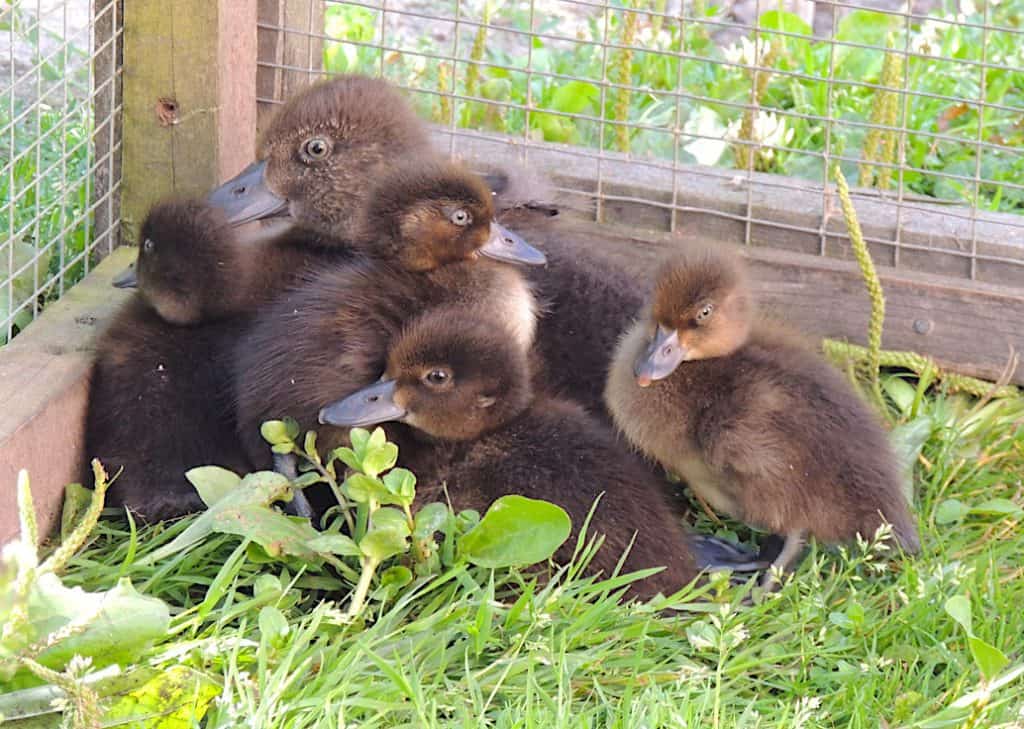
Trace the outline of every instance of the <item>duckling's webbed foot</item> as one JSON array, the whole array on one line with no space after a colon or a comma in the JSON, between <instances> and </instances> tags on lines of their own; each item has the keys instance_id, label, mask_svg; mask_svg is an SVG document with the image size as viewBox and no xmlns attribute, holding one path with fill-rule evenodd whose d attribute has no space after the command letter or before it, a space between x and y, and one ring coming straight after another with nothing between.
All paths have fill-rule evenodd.
<instances>
[{"instance_id":1,"label":"duckling's webbed foot","mask_svg":"<svg viewBox=\"0 0 1024 729\"><path fill-rule=\"evenodd\" d=\"M292 500L284 505L285 512L291 515L311 519L316 515L308 500L301 489L292 488ZM290 481L295 481L298 477L298 463L295 454L282 454L274 453L273 458L274 470L285 477Z\"/></svg>"},{"instance_id":2,"label":"duckling's webbed foot","mask_svg":"<svg viewBox=\"0 0 1024 729\"><path fill-rule=\"evenodd\" d=\"M696 564L699 569L710 571L729 570L742 573L757 572L768 568L772 562L762 559L760 555L752 550L726 539L700 534L691 535L691 547Z\"/></svg>"},{"instance_id":3,"label":"duckling's webbed foot","mask_svg":"<svg viewBox=\"0 0 1024 729\"><path fill-rule=\"evenodd\" d=\"M761 587L769 591L777 590L781 585L776 573L789 573L798 565L802 558L806 534L806 530L797 530L787 534L782 542L782 548L771 562L769 571L761 578ZM762 554L769 548L769 543L777 544L779 537L775 536L774 540L770 537L762 547Z\"/></svg>"}]
</instances>

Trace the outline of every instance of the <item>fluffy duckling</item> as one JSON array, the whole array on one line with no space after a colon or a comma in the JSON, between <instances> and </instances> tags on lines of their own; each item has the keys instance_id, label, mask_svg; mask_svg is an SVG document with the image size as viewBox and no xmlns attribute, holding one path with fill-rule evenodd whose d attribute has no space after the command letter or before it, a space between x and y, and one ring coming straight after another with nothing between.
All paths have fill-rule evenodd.
<instances>
[{"instance_id":1,"label":"fluffy duckling","mask_svg":"<svg viewBox=\"0 0 1024 729\"><path fill-rule=\"evenodd\" d=\"M281 107L260 139L256 162L212 192L208 201L224 210L232 224L283 218L301 227L312 247L340 247L352 237L355 212L366 205L371 181L380 170L411 155L422 156L433 152L427 130L397 89L384 80L356 75L343 75L314 84L293 96Z\"/></svg>"},{"instance_id":2,"label":"fluffy duckling","mask_svg":"<svg viewBox=\"0 0 1024 729\"><path fill-rule=\"evenodd\" d=\"M544 255L493 221L494 212L490 192L478 178L456 165L431 160L409 160L381 177L364 210L356 216L357 226L352 237L353 248L367 254L356 262L319 271L263 312L235 350L235 393L238 405L240 435L252 460L265 464L270 454L258 431L261 421L291 415L305 428L315 427L318 407L363 385L382 371L388 343L406 321L426 307L443 302L461 302L480 311L492 311L509 322L517 345L525 351L534 340L535 304L529 286L515 268L502 262L543 263ZM332 437L340 443L344 433L321 433L321 444Z\"/></svg>"},{"instance_id":3,"label":"fluffy duckling","mask_svg":"<svg viewBox=\"0 0 1024 729\"><path fill-rule=\"evenodd\" d=\"M786 538L774 565L785 570L796 562L807 534L826 542L847 541L859 534L869 538L884 520L892 524L897 541L908 553L919 550L916 526L902 492L898 464L883 427L838 372L781 327L755 319L744 267L736 253L728 248L691 245L668 261L657 276L652 300L618 345L607 385L606 400L617 426L638 449L683 476L695 493L718 510Z\"/></svg>"},{"instance_id":4,"label":"fluffy duckling","mask_svg":"<svg viewBox=\"0 0 1024 729\"><path fill-rule=\"evenodd\" d=\"M635 538L623 568L628 571L663 565L666 569L633 587L641 597L676 591L699 574L687 534L659 482L643 464L620 445L611 429L572 402L557 398L533 398L528 356L503 329L502 323L475 314L464 307L441 306L419 316L393 340L381 380L321 409L320 422L342 427L369 427L382 423L401 423L423 434L418 442L398 435L401 464L418 475L418 498L425 501L444 500L444 485L454 508L484 511L495 499L511 493L556 502L570 514L575 532L555 555L563 563L571 557L577 536L597 496L605 492L591 522L591 530L606 537L590 569L610 575L623 552Z\"/></svg>"},{"instance_id":5,"label":"fluffy duckling","mask_svg":"<svg viewBox=\"0 0 1024 729\"><path fill-rule=\"evenodd\" d=\"M139 287L139 291L119 313L100 340L92 373L86 432L86 456L99 458L111 474L121 471L108 493L109 504L127 507L146 520L160 520L203 509L201 501L183 473L194 466L216 464L244 473L251 469L235 434L235 423L229 407L230 379L223 358L224 342L235 338L238 324L231 315L251 304L234 278L243 274L231 261L231 231L220 212L201 203L185 201L156 205L149 214L141 230L142 243L136 265L114 282L121 287Z\"/></svg>"}]
</instances>

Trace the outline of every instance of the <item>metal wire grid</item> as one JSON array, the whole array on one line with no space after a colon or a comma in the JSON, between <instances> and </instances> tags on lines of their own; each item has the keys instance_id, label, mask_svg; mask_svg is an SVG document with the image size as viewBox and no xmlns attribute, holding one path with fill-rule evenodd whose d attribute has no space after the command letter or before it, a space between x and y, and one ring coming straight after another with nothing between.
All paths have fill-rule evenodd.
<instances>
[{"instance_id":1,"label":"metal wire grid","mask_svg":"<svg viewBox=\"0 0 1024 729\"><path fill-rule=\"evenodd\" d=\"M770 0L756 0L752 25L683 4L676 12L665 12L667 2L590 0L530 0L505 4L504 13L490 13L484 0L456 0L428 3L415 0L328 1L325 28L310 21L290 25L260 22L260 31L322 44L327 63L318 55L308 64L260 58L260 71L316 77L341 70L381 74L412 93L421 111L450 132L452 154L460 137L508 140L512 126L516 152L526 160L533 149L549 150L546 124L557 117L590 134L568 134L572 155L596 163L596 205L598 220L609 202L641 202L668 210L673 231L688 212L703 212L740 222L748 245L758 225L818 236L820 254L826 255L845 234L834 227L839 213L824 173L838 163L855 185L866 135L874 129L895 135L892 157L871 162L875 171L893 170L891 191L860 190L854 196L883 206L893 235L866 239L889 253L892 265L907 265L905 252L928 253L941 250L927 239L904 240L904 221L912 213L935 213L937 202L956 233L940 252L964 260L963 276L1006 284L1024 278L1024 88L1024 30L991 22L988 3L978 13L924 14L907 9L880 11L866 19L889 18L889 26L876 44L852 40L841 33L840 14L866 7L852 2L832 2L831 34L819 40L776 21L771 29L761 26L762 12L777 8ZM736 167L744 148L752 151L732 176L748 192L743 213L689 204L680 194L680 179L721 179L723 170L695 164L684 153L696 142L733 150L732 166L724 154L717 166ZM795 225L755 213L754 189L770 188L818 195L817 225ZM670 198L643 193L616 194L607 171L623 160L656 176L670 175ZM694 91L683 74L687 62L695 69L731 68L747 83L746 94L729 99ZM772 95L757 96L758 77L767 76L770 84L806 84L826 98L824 114L773 102ZM913 63L930 72L977 76L955 88L960 96L911 87ZM939 40L945 27L980 36L980 57L920 42L929 26ZM936 155L955 147L963 159L946 169L909 163L908 147L925 142ZM783 133L758 137L757 124L778 130L780 121L791 128L802 123L823 138L820 151L796 145ZM580 82L597 89L597 98L579 109L552 103L551 91ZM768 62L766 54L776 44L790 44L820 55L817 64ZM564 53L584 48L599 62L588 68L559 69L550 63L552 48ZM661 114L615 114L614 104L625 95L650 97ZM895 92L897 103L888 123L868 118L875 95ZM785 155L798 173L773 177L758 174L759 161ZM877 68L888 53L900 59L902 78L896 86L886 86ZM915 105L939 104L943 113L930 125L908 125ZM485 87L480 79L503 79L526 90L522 101ZM855 52L872 60L874 68L855 78L840 62ZM675 78L659 85L644 77L643 67L661 63L675 69ZM699 109L711 109L723 123L709 132L690 122ZM722 51L712 38L719 31L758 40ZM838 110L836 98L859 93L864 97L859 116ZM564 33L552 17L562 13L580 18L575 36ZM933 199L912 189L910 182L947 192L947 200ZM674 45L657 44L653 26L676 32ZM633 142L628 157L614 147L622 128ZM1017 92L990 98L989 78ZM625 53L632 55L628 76L616 71ZM641 32L623 40L630 14ZM987 245L979 251L979 220L984 225ZM564 188L563 193L593 195L593 189ZM259 96L260 105L280 104L281 98ZM742 135L745 115L752 123L754 135ZM999 214L980 209L982 205L1008 210ZM979 264L991 264L980 277Z\"/></svg>"},{"instance_id":2,"label":"metal wire grid","mask_svg":"<svg viewBox=\"0 0 1024 729\"><path fill-rule=\"evenodd\" d=\"M0 90L0 227L7 235L0 243L0 344L6 343L117 245L119 229L118 193L120 181L120 66L121 20L118 0L17 0L0 11L0 43L6 34L7 46L0 58L3 80Z\"/></svg>"}]
</instances>

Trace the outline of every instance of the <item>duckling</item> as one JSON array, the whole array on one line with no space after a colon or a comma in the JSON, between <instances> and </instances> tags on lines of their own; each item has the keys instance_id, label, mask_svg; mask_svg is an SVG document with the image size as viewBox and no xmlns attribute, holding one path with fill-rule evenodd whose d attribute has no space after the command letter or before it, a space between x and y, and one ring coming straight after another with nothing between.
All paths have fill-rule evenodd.
<instances>
[{"instance_id":1,"label":"duckling","mask_svg":"<svg viewBox=\"0 0 1024 729\"><path fill-rule=\"evenodd\" d=\"M280 108L259 141L258 160L208 195L209 203L224 209L230 223L237 224L264 219L282 219L298 224L311 247L342 248L353 234L354 213L366 205L369 184L378 171L409 156L422 156L434 153L425 127L396 88L384 80L357 75L343 75L314 84L293 96Z\"/></svg>"},{"instance_id":2,"label":"duckling","mask_svg":"<svg viewBox=\"0 0 1024 729\"><path fill-rule=\"evenodd\" d=\"M871 536L885 519L903 550L914 554L919 548L918 534L901 489L897 460L882 426L839 373L780 325L756 319L746 273L737 254L725 246L710 247L693 244L667 261L656 279L652 300L622 339L614 355L606 391L608 407L621 432L640 451L683 476L695 493L716 509L785 538L773 565L783 571L795 566L807 534L827 543Z\"/></svg>"},{"instance_id":3,"label":"duckling","mask_svg":"<svg viewBox=\"0 0 1024 729\"><path fill-rule=\"evenodd\" d=\"M117 278L114 285L139 288L100 339L92 372L87 418L85 451L88 458L99 458L110 474L119 473L108 494L108 504L127 507L144 519L154 521L178 516L204 508L195 490L183 476L193 466L216 464L245 474L251 467L235 436L235 423L228 405L230 381L223 357L223 343L234 338L238 325L232 314L250 305L234 278L242 273L231 261L230 227L219 212L193 200L160 204L152 209L142 227L137 265Z\"/></svg>"},{"instance_id":4,"label":"duckling","mask_svg":"<svg viewBox=\"0 0 1024 729\"><path fill-rule=\"evenodd\" d=\"M570 560L576 539L595 500L604 492L591 522L591 531L605 535L605 542L589 569L610 575L624 551L635 538L623 568L628 571L664 565L664 570L634 585L634 594L644 597L674 592L698 576L699 569L690 548L690 538L656 477L617 441L613 430L572 402L556 397L533 397L528 355L503 328L503 323L462 305L433 307L415 319L391 342L382 379L340 400L325 404L319 414L320 422L342 427L370 427L382 423L403 424L396 433L389 425L389 435L400 443L400 463L418 476L418 501L444 500L444 486L454 508L484 510L497 498L511 493L547 500L562 506L572 518L573 534L556 553L557 561ZM417 440L403 434L408 427L421 434Z\"/></svg>"},{"instance_id":5,"label":"duckling","mask_svg":"<svg viewBox=\"0 0 1024 729\"><path fill-rule=\"evenodd\" d=\"M265 463L270 454L258 431L262 421L287 415L295 417L304 428L315 428L318 407L365 384L383 368L388 342L409 319L425 307L442 302L461 302L480 311L496 311L509 322L516 344L526 350L533 341L536 317L535 303L528 284L510 262L542 264L545 256L496 222L490 192L479 178L458 166L429 158L408 160L380 177L363 210L356 214L351 244L362 255L354 262L317 271L264 312L237 345L235 360L235 392L239 416L239 432L248 454L257 464ZM321 445L330 437L340 444L343 432L321 432Z\"/></svg>"}]
</instances>

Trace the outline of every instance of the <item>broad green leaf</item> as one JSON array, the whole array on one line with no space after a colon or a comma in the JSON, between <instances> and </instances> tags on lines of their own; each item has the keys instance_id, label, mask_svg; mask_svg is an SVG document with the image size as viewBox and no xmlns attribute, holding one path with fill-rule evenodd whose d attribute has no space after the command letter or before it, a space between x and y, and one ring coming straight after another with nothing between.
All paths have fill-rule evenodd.
<instances>
[{"instance_id":1,"label":"broad green leaf","mask_svg":"<svg viewBox=\"0 0 1024 729\"><path fill-rule=\"evenodd\" d=\"M328 462L336 459L340 460L349 468L357 471L361 470L361 461L353 450L347 447L340 447L333 450L329 455Z\"/></svg>"},{"instance_id":2,"label":"broad green leaf","mask_svg":"<svg viewBox=\"0 0 1024 729\"><path fill-rule=\"evenodd\" d=\"M275 445L288 442L290 439L287 424L282 420L270 420L262 423L260 429L262 437L271 445Z\"/></svg>"},{"instance_id":3,"label":"broad green leaf","mask_svg":"<svg viewBox=\"0 0 1024 729\"><path fill-rule=\"evenodd\" d=\"M272 452L276 454L285 455L295 452L295 444L291 442L284 442L282 443L274 444L271 448Z\"/></svg>"},{"instance_id":4,"label":"broad green leaf","mask_svg":"<svg viewBox=\"0 0 1024 729\"><path fill-rule=\"evenodd\" d=\"M357 473L350 476L343 482L342 487L346 495L357 503L367 503L372 499L380 501L388 495L387 490L379 479L361 473Z\"/></svg>"},{"instance_id":5,"label":"broad green leaf","mask_svg":"<svg viewBox=\"0 0 1024 729\"><path fill-rule=\"evenodd\" d=\"M313 549L319 552L330 553L345 556L360 556L361 552L357 544L350 537L340 534L322 534L308 541L309 546Z\"/></svg>"},{"instance_id":6,"label":"broad green leaf","mask_svg":"<svg viewBox=\"0 0 1024 729\"><path fill-rule=\"evenodd\" d=\"M996 498L984 502L976 506L970 508L970 514L1002 516L1019 516L1024 515L1024 510L1011 500L1003 498Z\"/></svg>"},{"instance_id":7,"label":"broad green leaf","mask_svg":"<svg viewBox=\"0 0 1024 729\"><path fill-rule=\"evenodd\" d=\"M956 499L947 499L938 505L935 512L935 520L938 525L945 525L958 523L964 519L970 511L970 507Z\"/></svg>"},{"instance_id":8,"label":"broad green leaf","mask_svg":"<svg viewBox=\"0 0 1024 729\"><path fill-rule=\"evenodd\" d=\"M382 480L389 492L395 496L400 497L402 504L411 504L415 496L416 476L408 470L403 468L394 468L383 476Z\"/></svg>"},{"instance_id":9,"label":"broad green leaf","mask_svg":"<svg viewBox=\"0 0 1024 729\"><path fill-rule=\"evenodd\" d=\"M28 595L28 627L18 634L10 636L2 649L14 652L26 645L43 640L71 624L85 625L40 654L37 660L45 666L61 669L74 654L92 658L96 667L113 663L128 663L140 655L150 644L166 635L170 621L169 608L162 600L139 594L127 578L121 579L113 589L102 592L87 592L80 587L68 588L53 573L44 573L38 577Z\"/></svg>"},{"instance_id":10,"label":"broad green leaf","mask_svg":"<svg viewBox=\"0 0 1024 729\"><path fill-rule=\"evenodd\" d=\"M547 107L556 111L574 114L578 114L594 106L600 98L600 91L596 85L581 81L570 81L560 85L553 94Z\"/></svg>"},{"instance_id":11,"label":"broad green leaf","mask_svg":"<svg viewBox=\"0 0 1024 729\"><path fill-rule=\"evenodd\" d=\"M78 524L91 503L94 491L76 483L71 483L65 489L65 494L61 518L61 530L60 535L62 541L66 540Z\"/></svg>"},{"instance_id":12,"label":"broad green leaf","mask_svg":"<svg viewBox=\"0 0 1024 729\"><path fill-rule=\"evenodd\" d=\"M385 431L380 427L376 427L370 436L366 444L366 448L368 451L378 449L384 446L387 441Z\"/></svg>"},{"instance_id":13,"label":"broad green leaf","mask_svg":"<svg viewBox=\"0 0 1024 729\"><path fill-rule=\"evenodd\" d=\"M414 538L421 539L431 536L436 532L443 530L450 517L450 512L446 504L433 502L422 506L415 514L413 534Z\"/></svg>"},{"instance_id":14,"label":"broad green leaf","mask_svg":"<svg viewBox=\"0 0 1024 729\"><path fill-rule=\"evenodd\" d=\"M504 101L510 99L512 95L512 85L508 79L500 78L491 78L481 86L480 93L483 98L491 100Z\"/></svg>"},{"instance_id":15,"label":"broad green leaf","mask_svg":"<svg viewBox=\"0 0 1024 729\"><path fill-rule=\"evenodd\" d=\"M968 636L973 636L970 602L966 596L962 595L957 595L948 599L944 606L945 611L955 620L960 624Z\"/></svg>"},{"instance_id":16,"label":"broad green leaf","mask_svg":"<svg viewBox=\"0 0 1024 729\"><path fill-rule=\"evenodd\" d=\"M211 703L221 693L222 688L217 680L206 674L181 664L169 667L139 688L119 697L107 705L104 715L104 726L129 726L144 729L189 729L200 724Z\"/></svg>"},{"instance_id":17,"label":"broad green leaf","mask_svg":"<svg viewBox=\"0 0 1024 729\"><path fill-rule=\"evenodd\" d=\"M303 447L305 454L319 464L320 460L316 450L317 434L315 430L311 430L306 433Z\"/></svg>"},{"instance_id":18,"label":"broad green leaf","mask_svg":"<svg viewBox=\"0 0 1024 729\"><path fill-rule=\"evenodd\" d=\"M762 28L769 30L777 30L785 32L813 36L813 30L806 22L794 13L777 10L771 10L761 14L758 25ZM786 38L787 42L797 39Z\"/></svg>"},{"instance_id":19,"label":"broad green leaf","mask_svg":"<svg viewBox=\"0 0 1024 729\"><path fill-rule=\"evenodd\" d=\"M571 530L571 521L564 510L553 504L516 495L500 497L488 510L480 522L459 540L459 552L461 557L479 566L493 568L533 564L550 558L561 544L567 539Z\"/></svg>"},{"instance_id":20,"label":"broad green leaf","mask_svg":"<svg viewBox=\"0 0 1024 729\"><path fill-rule=\"evenodd\" d=\"M396 445L386 442L380 445L371 445L362 460L362 469L367 475L375 477L396 465L398 454L398 449ZM379 429L374 433L384 431Z\"/></svg>"},{"instance_id":21,"label":"broad green leaf","mask_svg":"<svg viewBox=\"0 0 1024 729\"><path fill-rule=\"evenodd\" d=\"M273 472L263 471L247 475L236 487L193 521L185 530L169 543L140 560L139 564L153 564L173 555L188 549L217 530L215 526L219 515L249 506L258 506L270 511L269 505L290 495L290 484L284 476Z\"/></svg>"},{"instance_id":22,"label":"broad green leaf","mask_svg":"<svg viewBox=\"0 0 1024 729\"><path fill-rule=\"evenodd\" d=\"M370 432L362 428L351 428L349 436L352 448L356 455L361 458L367 447L370 437Z\"/></svg>"},{"instance_id":23,"label":"broad green leaf","mask_svg":"<svg viewBox=\"0 0 1024 729\"><path fill-rule=\"evenodd\" d=\"M241 482L242 478L230 470L215 466L203 466L190 469L184 474L190 483L195 487L200 497L208 508L212 506Z\"/></svg>"},{"instance_id":24,"label":"broad green leaf","mask_svg":"<svg viewBox=\"0 0 1024 729\"><path fill-rule=\"evenodd\" d=\"M247 504L216 512L213 516L212 525L213 531L238 535L256 542L272 556L290 555L315 564L320 563L322 558L309 544L320 535L310 524L309 521L300 517L290 517L276 510L260 504Z\"/></svg>"},{"instance_id":25,"label":"broad green leaf","mask_svg":"<svg viewBox=\"0 0 1024 729\"><path fill-rule=\"evenodd\" d=\"M303 474L291 482L293 487L301 489L324 480L322 476L315 471L310 471Z\"/></svg>"},{"instance_id":26,"label":"broad green leaf","mask_svg":"<svg viewBox=\"0 0 1024 729\"><path fill-rule=\"evenodd\" d=\"M882 387L891 400L897 405L903 415L909 415L916 397L916 389L901 377L893 376L883 378Z\"/></svg>"},{"instance_id":27,"label":"broad green leaf","mask_svg":"<svg viewBox=\"0 0 1024 729\"><path fill-rule=\"evenodd\" d=\"M289 631L289 625L283 613L274 606L266 605L259 610L258 622L261 638L272 646L279 647L287 636Z\"/></svg>"},{"instance_id":28,"label":"broad green leaf","mask_svg":"<svg viewBox=\"0 0 1024 729\"><path fill-rule=\"evenodd\" d=\"M986 680L992 680L1009 662L1007 656L995 647L974 636L969 636L968 641L969 647L976 664Z\"/></svg>"},{"instance_id":29,"label":"broad green leaf","mask_svg":"<svg viewBox=\"0 0 1024 729\"><path fill-rule=\"evenodd\" d=\"M360 549L364 555L378 562L382 562L390 557L406 552L408 548L408 539L410 531L404 514L394 509L388 508L383 508L374 512L371 525L367 532L359 542Z\"/></svg>"},{"instance_id":30,"label":"broad green leaf","mask_svg":"<svg viewBox=\"0 0 1024 729\"><path fill-rule=\"evenodd\" d=\"M412 580L412 572L406 567L401 565L397 565L389 568L382 573L380 577L380 583L382 587L390 587L399 589L409 584Z\"/></svg>"}]
</instances>

